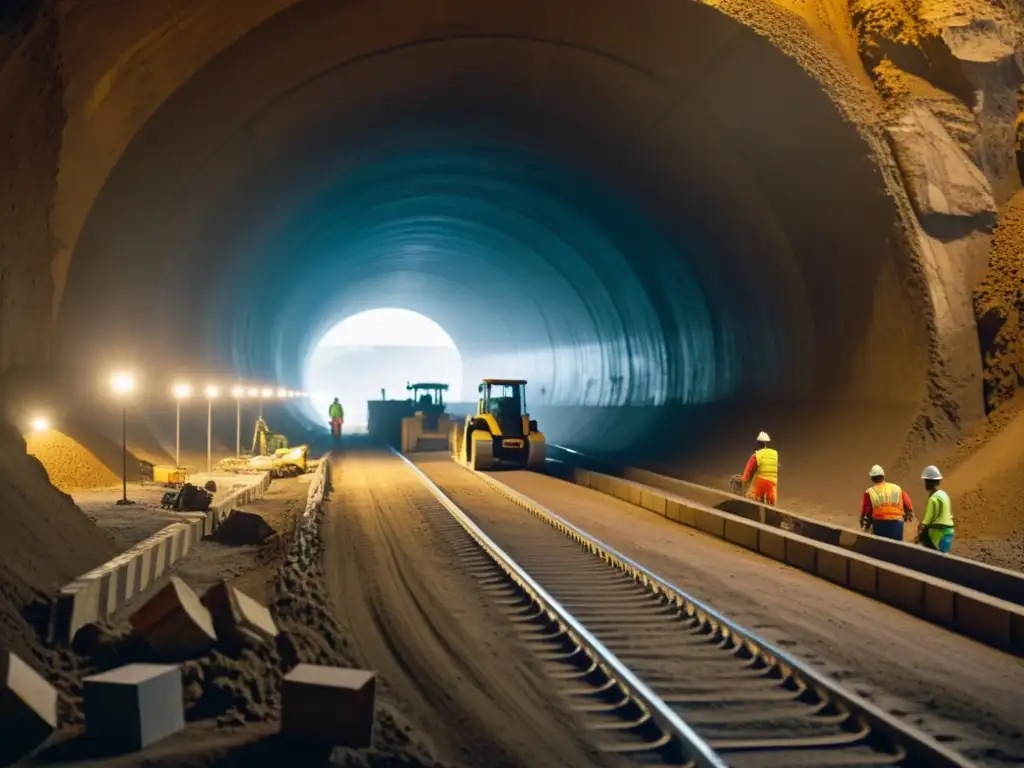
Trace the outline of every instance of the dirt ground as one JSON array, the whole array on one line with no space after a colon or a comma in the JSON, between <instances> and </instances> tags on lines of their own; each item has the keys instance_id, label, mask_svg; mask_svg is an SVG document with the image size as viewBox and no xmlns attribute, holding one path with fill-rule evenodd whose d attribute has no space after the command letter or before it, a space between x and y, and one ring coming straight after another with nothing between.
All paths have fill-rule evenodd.
<instances>
[{"instance_id":1,"label":"dirt ground","mask_svg":"<svg viewBox=\"0 0 1024 768\"><path fill-rule=\"evenodd\" d=\"M535 473L503 472L495 476L760 635L853 688L890 712L896 713L984 765L1009 765L1024 760L1024 718L1017 703L1024 680L1024 661L982 645L804 573L677 524L621 501ZM421 465L452 498L472 513L474 496L488 492L481 480L452 474L468 474L446 461ZM490 519L476 519L485 531L526 512L508 502L504 511Z\"/></svg>"},{"instance_id":2,"label":"dirt ground","mask_svg":"<svg viewBox=\"0 0 1024 768\"><path fill-rule=\"evenodd\" d=\"M351 640L349 651L359 663L378 671L388 696L401 703L401 710L427 737L435 756L466 766L599 766L611 763L582 741L571 726L572 717L510 625L467 574L461 572L457 555L423 517L422 506L437 503L412 472L395 458L386 454L351 455L339 464L330 509L325 521L326 576L334 611Z\"/></svg>"}]
</instances>

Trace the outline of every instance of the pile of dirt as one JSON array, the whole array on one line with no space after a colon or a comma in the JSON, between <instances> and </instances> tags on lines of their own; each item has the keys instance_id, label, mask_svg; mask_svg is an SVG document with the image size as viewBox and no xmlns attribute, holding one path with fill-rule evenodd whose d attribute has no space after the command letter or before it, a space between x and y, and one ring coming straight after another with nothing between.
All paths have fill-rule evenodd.
<instances>
[{"instance_id":1,"label":"pile of dirt","mask_svg":"<svg viewBox=\"0 0 1024 768\"><path fill-rule=\"evenodd\" d=\"M84 446L61 432L52 429L44 432L31 434L26 441L28 455L36 457L46 470L51 483L64 493L110 487L120 484L121 479Z\"/></svg>"},{"instance_id":2,"label":"pile of dirt","mask_svg":"<svg viewBox=\"0 0 1024 768\"><path fill-rule=\"evenodd\" d=\"M1012 398L1018 389L1024 388L1024 190L1019 190L1001 209L986 272L974 294L974 301L981 347L984 359L985 395L988 408L993 410Z\"/></svg>"},{"instance_id":3,"label":"pile of dirt","mask_svg":"<svg viewBox=\"0 0 1024 768\"><path fill-rule=\"evenodd\" d=\"M29 660L42 658L38 635L26 614L43 613L43 607L60 587L116 555L117 549L112 540L89 520L75 505L71 498L52 486L41 463L27 454L24 439L9 425L0 421L0 530L4 531L0 538L0 644L25 656Z\"/></svg>"}]
</instances>

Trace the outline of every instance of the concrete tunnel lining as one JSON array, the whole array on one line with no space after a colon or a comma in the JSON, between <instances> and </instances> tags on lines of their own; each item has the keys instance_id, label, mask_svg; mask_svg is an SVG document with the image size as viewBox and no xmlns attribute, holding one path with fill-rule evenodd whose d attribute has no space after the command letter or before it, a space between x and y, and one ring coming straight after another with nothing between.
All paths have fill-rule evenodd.
<instances>
[{"instance_id":1,"label":"concrete tunnel lining","mask_svg":"<svg viewBox=\"0 0 1024 768\"><path fill-rule=\"evenodd\" d=\"M98 296L121 294L156 273L166 302L189 287L197 311L173 328L155 323L154 340L197 334L211 340L193 353L223 362L230 344L253 349L245 369L260 375L296 370L318 319L330 313L338 300L295 280L280 306L285 321L276 345L251 343L269 328L251 320L269 305L246 301L286 287L279 269L251 257L261 238L295 254L314 230L329 240L330 204L321 194L382 137L411 126L450 136L461 132L506 140L586 171L647 212L655 227L676 245L689 242L714 255L689 263L711 316L715 366L736 366L736 385L713 392L710 400L761 393L773 358L783 376L771 396L829 398L851 381L868 381L900 359L923 359L927 345L920 307L894 305L878 313L878 285L891 277L903 281L914 271L892 236L899 215L872 163L868 145L813 79L767 41L714 9L691 3L651 3L625 18L612 3L587 4L586 24L569 23L577 4L486 6L396 12L393 2L369 8L310 2L284 12L249 33L198 72L153 114L111 173L77 243L59 323L63 343L94 359L96 349L80 342L83 326L113 340L120 356L142 355L121 326L124 305L104 317L96 308ZM923 366L894 387L866 395L916 408L924 391ZM270 274L262 285L242 283L249 296L239 296L220 278L203 281L214 261L223 275L238 269ZM456 339L470 332L444 323L437 307L405 305L435 317ZM647 279L647 301L665 307L674 302ZM589 373L565 362L558 376L570 383ZM249 340L207 330L217 326L249 329ZM661 319L663 339L679 329L679 319ZM864 348L869 335L887 339L890 349ZM621 335L600 337L611 360ZM441 275L439 291L458 284ZM554 314L544 319L550 328L564 319ZM540 334L531 346L554 346ZM687 402L678 388L668 399Z\"/></svg>"}]
</instances>

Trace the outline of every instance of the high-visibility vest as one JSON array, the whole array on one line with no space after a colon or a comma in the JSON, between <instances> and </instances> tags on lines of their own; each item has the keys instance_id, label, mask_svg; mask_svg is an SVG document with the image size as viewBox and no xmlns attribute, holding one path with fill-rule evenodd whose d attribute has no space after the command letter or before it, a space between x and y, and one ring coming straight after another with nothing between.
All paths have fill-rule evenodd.
<instances>
[{"instance_id":1,"label":"high-visibility vest","mask_svg":"<svg viewBox=\"0 0 1024 768\"><path fill-rule=\"evenodd\" d=\"M932 526L941 529L952 529L954 525L954 519L952 514L950 497L944 490L937 490L929 496L922 524L927 527Z\"/></svg>"},{"instance_id":2,"label":"high-visibility vest","mask_svg":"<svg viewBox=\"0 0 1024 768\"><path fill-rule=\"evenodd\" d=\"M903 493L901 487L892 483L882 482L868 489L868 494L872 509L872 519L879 520L902 520L906 516L903 504Z\"/></svg>"},{"instance_id":3,"label":"high-visibility vest","mask_svg":"<svg viewBox=\"0 0 1024 768\"><path fill-rule=\"evenodd\" d=\"M775 449L767 448L758 449L754 454L757 462L757 469L755 473L755 479L762 479L778 484L778 470L779 466L778 453Z\"/></svg>"}]
</instances>

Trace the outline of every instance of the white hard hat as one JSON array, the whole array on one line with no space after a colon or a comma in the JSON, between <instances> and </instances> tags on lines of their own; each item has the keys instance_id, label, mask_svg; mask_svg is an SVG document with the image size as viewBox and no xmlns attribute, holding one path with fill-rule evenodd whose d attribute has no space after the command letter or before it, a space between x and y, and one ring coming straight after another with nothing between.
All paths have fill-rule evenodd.
<instances>
[{"instance_id":1,"label":"white hard hat","mask_svg":"<svg viewBox=\"0 0 1024 768\"><path fill-rule=\"evenodd\" d=\"M922 472L921 479L928 480L943 480L942 475L938 467L929 464Z\"/></svg>"},{"instance_id":2,"label":"white hard hat","mask_svg":"<svg viewBox=\"0 0 1024 768\"><path fill-rule=\"evenodd\" d=\"M869 472L869 477L873 478L874 477L884 476L885 474L884 470L881 466L876 464L872 466Z\"/></svg>"},{"instance_id":3,"label":"white hard hat","mask_svg":"<svg viewBox=\"0 0 1024 768\"><path fill-rule=\"evenodd\" d=\"M765 431L761 431L757 437L757 441L762 442L770 442L770 437Z\"/></svg>"}]
</instances>

